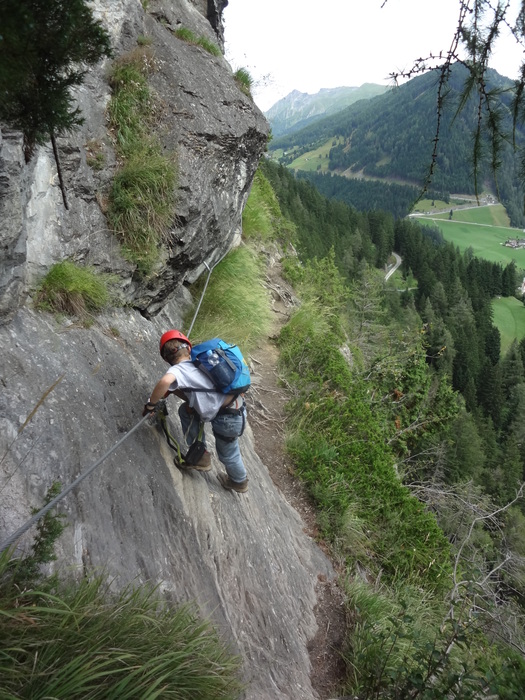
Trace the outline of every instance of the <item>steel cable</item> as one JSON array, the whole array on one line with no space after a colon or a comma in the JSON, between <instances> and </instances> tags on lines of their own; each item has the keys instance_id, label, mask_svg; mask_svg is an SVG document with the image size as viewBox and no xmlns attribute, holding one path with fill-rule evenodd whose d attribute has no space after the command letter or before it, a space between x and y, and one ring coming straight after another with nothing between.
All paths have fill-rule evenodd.
<instances>
[{"instance_id":1,"label":"steel cable","mask_svg":"<svg viewBox=\"0 0 525 700\"><path fill-rule=\"evenodd\" d=\"M114 451L151 416L146 415L95 463L90 467L65 489L42 508L29 520L14 533L0 544L0 553L12 545L18 539L52 508L88 476ZM212 271L224 258L228 254L229 250L211 267L205 262L203 263L208 270L208 275L198 304L187 334L190 334L201 306L208 284Z\"/></svg>"},{"instance_id":2,"label":"steel cable","mask_svg":"<svg viewBox=\"0 0 525 700\"><path fill-rule=\"evenodd\" d=\"M29 520L14 533L0 544L0 553L10 546L29 529L52 508L88 476L115 450L151 416L146 415L94 464L90 467L65 489L48 503Z\"/></svg>"}]
</instances>

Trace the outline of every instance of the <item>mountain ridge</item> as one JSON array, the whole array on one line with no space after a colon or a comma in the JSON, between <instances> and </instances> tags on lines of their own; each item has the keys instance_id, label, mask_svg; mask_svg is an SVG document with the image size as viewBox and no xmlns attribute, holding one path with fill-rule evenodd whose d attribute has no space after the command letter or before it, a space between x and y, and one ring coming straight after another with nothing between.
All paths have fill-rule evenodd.
<instances>
[{"instance_id":1,"label":"mountain ridge","mask_svg":"<svg viewBox=\"0 0 525 700\"><path fill-rule=\"evenodd\" d=\"M282 164L297 169L303 169L296 161L300 156L309 157L308 169L314 180L324 174L362 173L369 178L401 178L423 188L431 165L438 118L437 105L439 71L430 71L367 101L362 100L301 129L272 140L269 145L270 152L283 151L277 157ZM430 187L437 192L447 196L454 192L475 193L472 157L472 136L476 129L478 112L475 100L471 99L456 117L466 72L464 67L455 65L447 86L448 92L440 119L439 142L435 167ZM510 143L503 142L501 150L502 165L496 183L490 165L490 144L485 139L483 156L479 161L478 188L486 188L493 194L498 191L514 225L522 227L525 223L521 205L523 189L519 182L519 156L515 154ZM511 90L513 82L490 69L487 73L489 89L501 90L500 104L505 132L512 134ZM519 127L516 132L518 147L525 142L525 132ZM315 158L311 157L313 150L323 151ZM324 194L331 196L325 189Z\"/></svg>"},{"instance_id":2,"label":"mountain ridge","mask_svg":"<svg viewBox=\"0 0 525 700\"><path fill-rule=\"evenodd\" d=\"M371 83L365 83L360 86L353 87L321 88L316 94L303 93L298 90L294 90L274 104L271 108L264 112L272 129L272 134L276 138L301 129L324 117L329 116L362 99L369 99L377 94L381 94L389 88Z\"/></svg>"}]
</instances>

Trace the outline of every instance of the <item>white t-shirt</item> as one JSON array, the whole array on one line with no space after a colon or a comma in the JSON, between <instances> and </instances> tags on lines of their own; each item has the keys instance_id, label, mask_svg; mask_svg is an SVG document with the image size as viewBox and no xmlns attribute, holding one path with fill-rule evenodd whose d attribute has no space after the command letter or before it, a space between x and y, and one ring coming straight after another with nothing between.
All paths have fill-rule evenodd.
<instances>
[{"instance_id":1,"label":"white t-shirt","mask_svg":"<svg viewBox=\"0 0 525 700\"><path fill-rule=\"evenodd\" d=\"M211 379L203 372L193 365L192 361L183 361L178 364L171 366L166 372L175 376L175 380L170 387L171 391L178 389L182 390L188 398L188 402L190 407L195 409L205 422L213 420L222 406L226 397L223 393L217 392ZM191 389L203 389L206 391L191 391Z\"/></svg>"}]
</instances>

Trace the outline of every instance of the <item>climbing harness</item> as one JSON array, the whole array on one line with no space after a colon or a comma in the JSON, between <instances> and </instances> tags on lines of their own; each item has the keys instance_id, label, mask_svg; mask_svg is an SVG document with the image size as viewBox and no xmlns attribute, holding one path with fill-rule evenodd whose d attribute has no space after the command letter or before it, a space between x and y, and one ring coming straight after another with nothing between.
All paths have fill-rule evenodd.
<instances>
[{"instance_id":1,"label":"climbing harness","mask_svg":"<svg viewBox=\"0 0 525 700\"><path fill-rule=\"evenodd\" d=\"M177 460L181 465L185 460L185 456L182 452L179 444L169 431L166 418L168 414L166 406L164 402L156 413L156 415L159 421L169 447L173 449L177 454Z\"/></svg>"},{"instance_id":2,"label":"climbing harness","mask_svg":"<svg viewBox=\"0 0 525 700\"><path fill-rule=\"evenodd\" d=\"M199 431L196 440L190 446L185 454L182 453L180 446L178 442L169 431L166 418L168 414L166 405L164 401L157 413L158 418L168 444L176 453L175 463L182 468L188 466L197 464L204 454L206 450L206 446L202 439L204 432L204 423L200 420L199 427Z\"/></svg>"}]
</instances>

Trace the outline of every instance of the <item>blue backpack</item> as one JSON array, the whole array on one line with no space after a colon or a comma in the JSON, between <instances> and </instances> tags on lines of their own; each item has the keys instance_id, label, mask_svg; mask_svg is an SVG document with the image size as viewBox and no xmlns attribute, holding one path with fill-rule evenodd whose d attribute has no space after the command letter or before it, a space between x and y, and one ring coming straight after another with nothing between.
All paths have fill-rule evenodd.
<instances>
[{"instance_id":1,"label":"blue backpack","mask_svg":"<svg viewBox=\"0 0 525 700\"><path fill-rule=\"evenodd\" d=\"M214 384L217 390L225 394L241 394L249 389L251 382L249 368L238 346L229 344L219 338L214 338L192 347L191 354L191 359L194 365L207 374Z\"/></svg>"}]
</instances>

